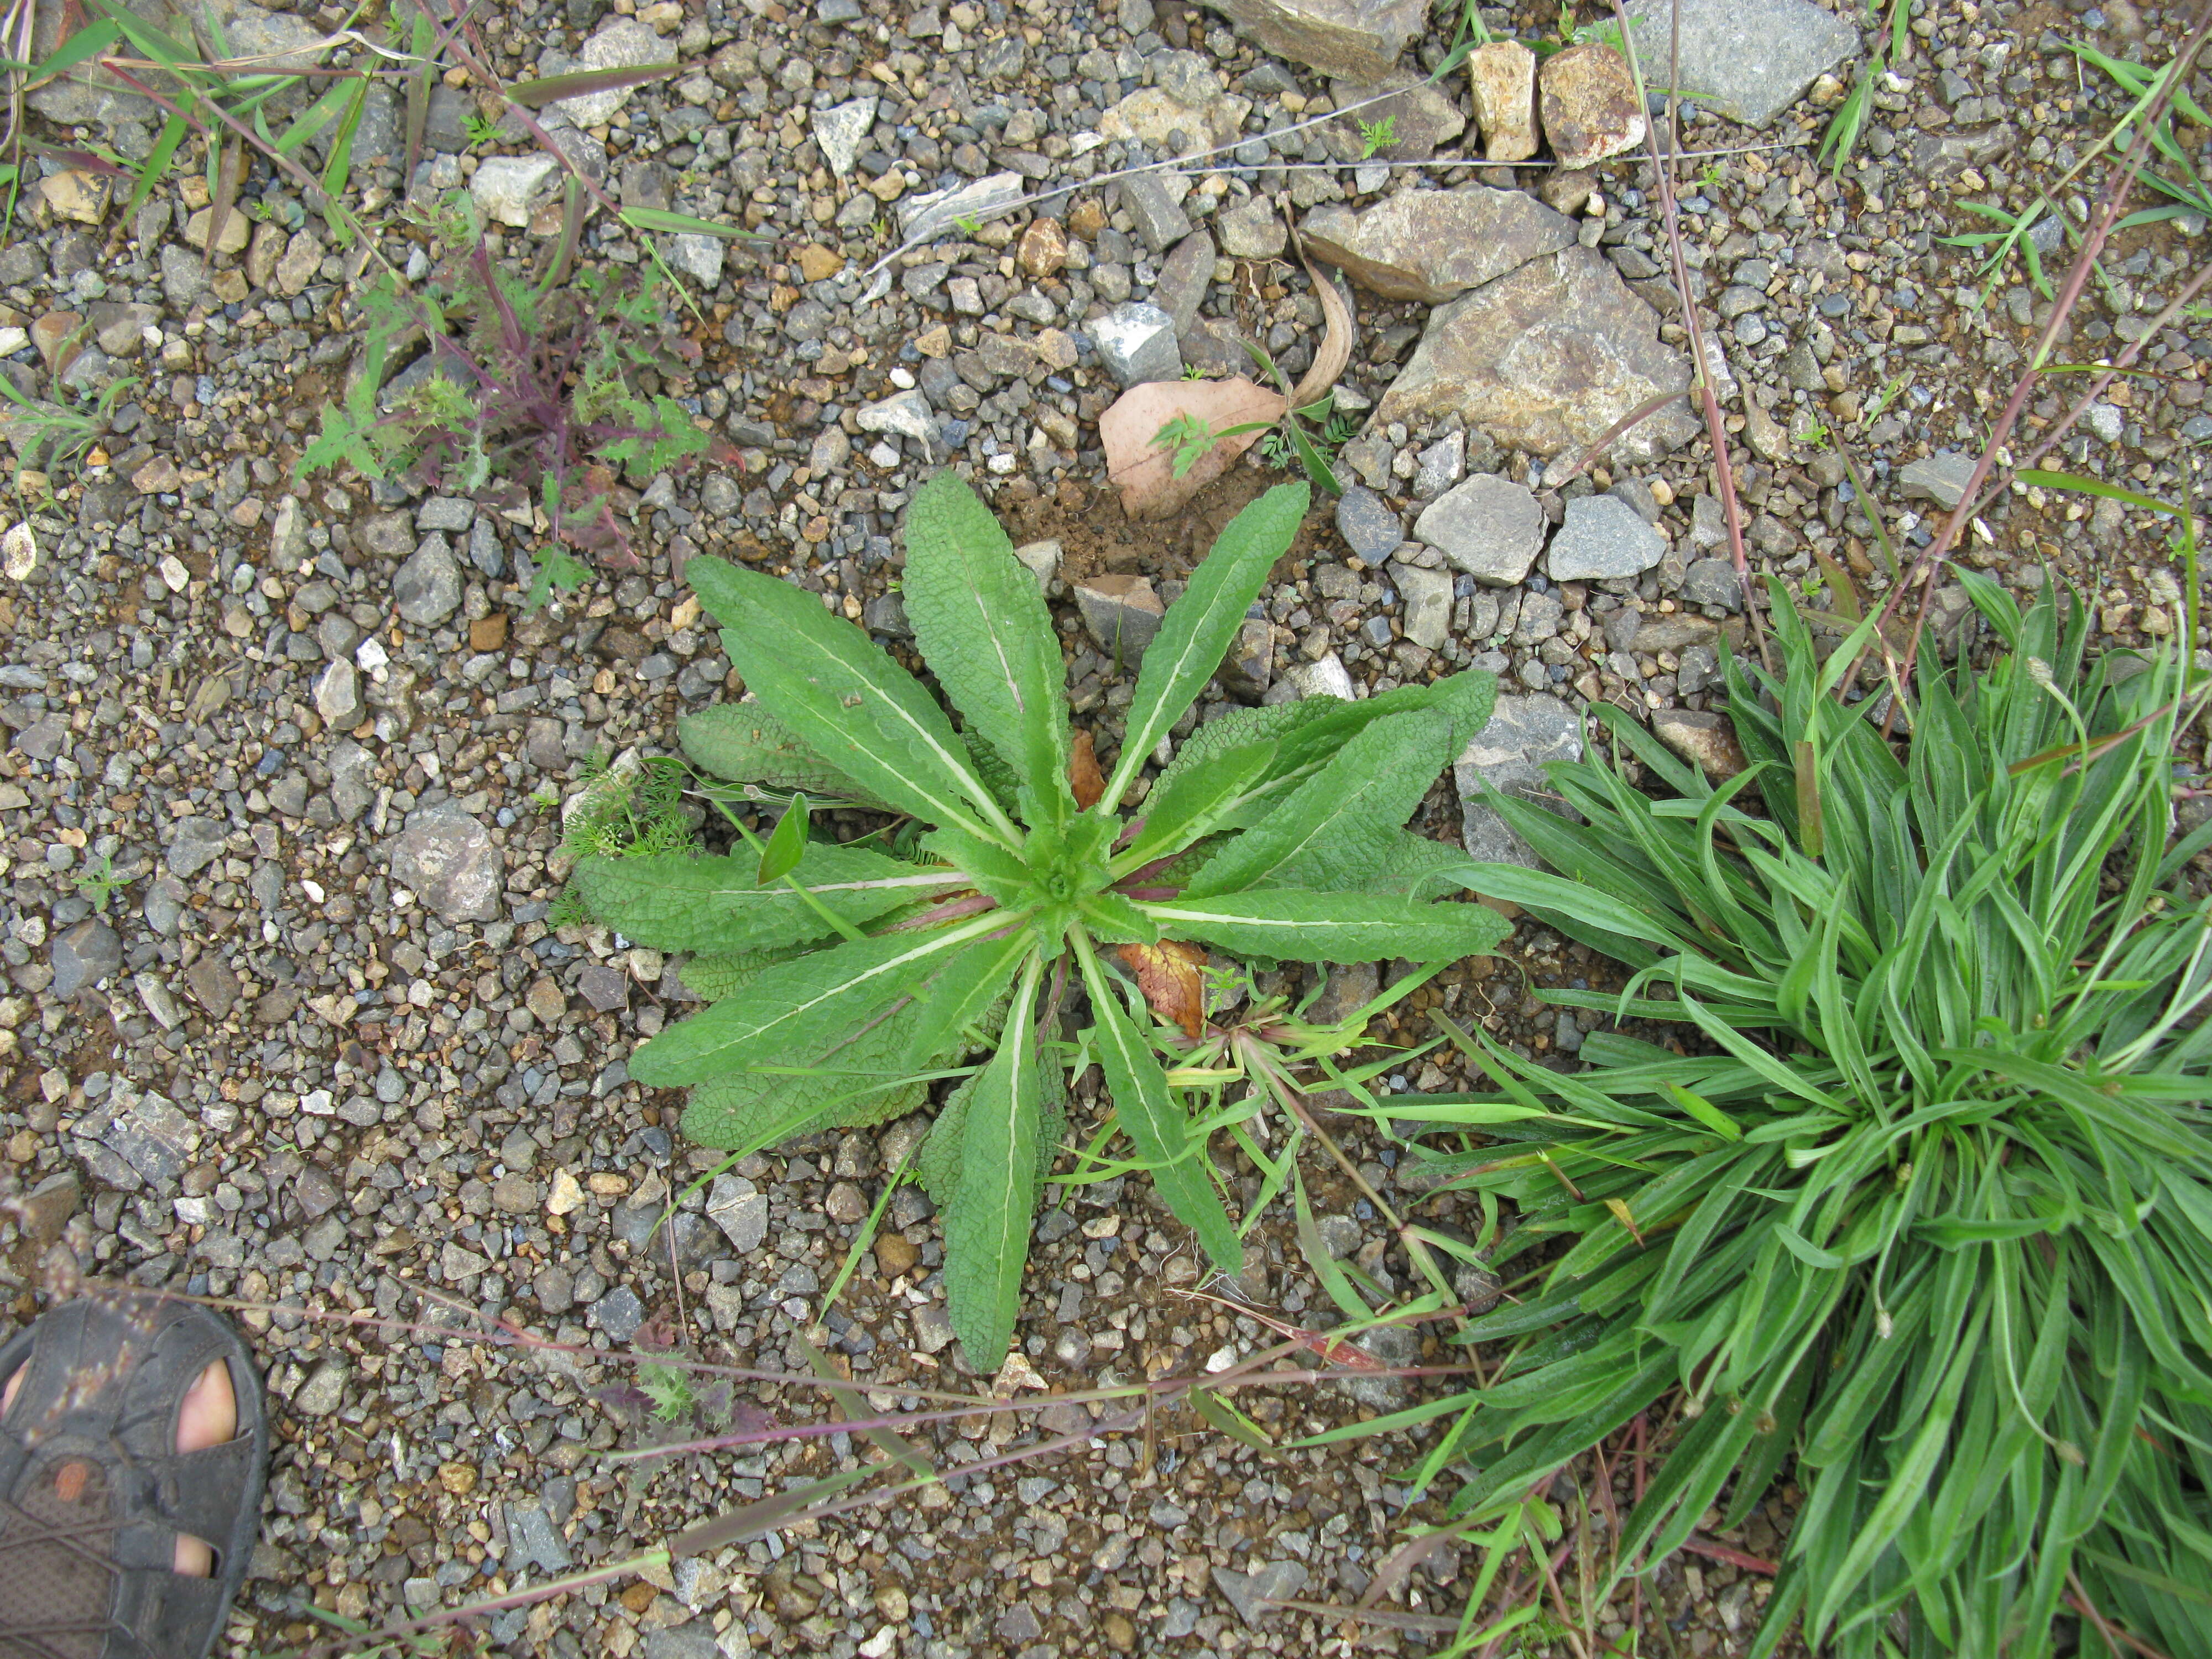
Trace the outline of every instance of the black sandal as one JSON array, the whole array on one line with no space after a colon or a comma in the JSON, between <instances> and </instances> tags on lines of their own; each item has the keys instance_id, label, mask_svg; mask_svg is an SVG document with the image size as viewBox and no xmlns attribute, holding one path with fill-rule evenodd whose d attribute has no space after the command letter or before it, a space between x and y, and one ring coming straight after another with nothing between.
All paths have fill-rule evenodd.
<instances>
[{"instance_id":1,"label":"black sandal","mask_svg":"<svg viewBox=\"0 0 2212 1659\"><path fill-rule=\"evenodd\" d=\"M243 1580L258 1528L270 1437L259 1380L246 1346L226 1322L202 1306L144 1297L88 1297L51 1310L0 1350L0 1390L21 1369L24 1386L0 1423L0 1659L206 1659L223 1628L225 1615ZM181 1403L196 1379L216 1359L228 1364L239 1429L230 1442L189 1453L174 1449ZM172 1570L179 1536L199 1538L216 1555L210 1577L182 1576Z\"/></svg>"}]
</instances>

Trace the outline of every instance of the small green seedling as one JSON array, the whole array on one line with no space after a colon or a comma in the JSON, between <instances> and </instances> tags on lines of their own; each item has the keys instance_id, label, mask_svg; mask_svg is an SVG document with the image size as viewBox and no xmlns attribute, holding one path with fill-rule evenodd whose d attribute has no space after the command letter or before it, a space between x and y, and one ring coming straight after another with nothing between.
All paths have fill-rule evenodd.
<instances>
[{"instance_id":1,"label":"small green seedling","mask_svg":"<svg viewBox=\"0 0 2212 1659\"><path fill-rule=\"evenodd\" d=\"M500 124L474 114L465 118L465 128L471 149L479 149L496 142L500 136Z\"/></svg>"},{"instance_id":2,"label":"small green seedling","mask_svg":"<svg viewBox=\"0 0 2212 1659\"><path fill-rule=\"evenodd\" d=\"M956 227L971 240L979 237L981 228L980 222L973 216L961 216L954 221Z\"/></svg>"},{"instance_id":3,"label":"small green seedling","mask_svg":"<svg viewBox=\"0 0 2212 1659\"><path fill-rule=\"evenodd\" d=\"M112 854L103 854L94 866L73 877L72 881L80 895L90 900L96 908L104 908L110 896L128 884L131 878L116 876L113 872Z\"/></svg>"},{"instance_id":4,"label":"small green seedling","mask_svg":"<svg viewBox=\"0 0 2212 1659\"><path fill-rule=\"evenodd\" d=\"M1364 144L1362 160L1370 159L1382 150L1389 148L1398 143L1395 114L1387 114L1376 122L1358 121L1357 125Z\"/></svg>"}]
</instances>

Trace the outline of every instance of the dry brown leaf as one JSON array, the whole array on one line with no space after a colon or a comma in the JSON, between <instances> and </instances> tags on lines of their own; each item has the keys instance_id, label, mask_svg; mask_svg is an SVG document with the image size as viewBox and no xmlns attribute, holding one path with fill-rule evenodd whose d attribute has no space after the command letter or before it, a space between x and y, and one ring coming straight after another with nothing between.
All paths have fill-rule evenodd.
<instances>
[{"instance_id":1,"label":"dry brown leaf","mask_svg":"<svg viewBox=\"0 0 2212 1659\"><path fill-rule=\"evenodd\" d=\"M1311 366L1296 386L1287 405L1281 393L1242 376L1217 380L1153 382L1130 387L1105 411L1099 422L1109 474L1120 493L1123 512L1131 520L1158 520L1170 516L1229 467L1291 407L1305 407L1328 392L1348 364L1355 325L1345 295L1309 260L1304 260L1324 314L1326 328ZM1250 424L1255 429L1218 438L1180 478L1173 473L1174 448L1155 445L1163 427L1185 415L1216 432Z\"/></svg>"},{"instance_id":2,"label":"dry brown leaf","mask_svg":"<svg viewBox=\"0 0 2212 1659\"><path fill-rule=\"evenodd\" d=\"M1096 758L1093 736L1089 729L1081 729L1075 732L1071 747L1069 781L1072 792L1079 810L1088 811L1104 793L1105 779Z\"/></svg>"},{"instance_id":3,"label":"dry brown leaf","mask_svg":"<svg viewBox=\"0 0 2212 1659\"><path fill-rule=\"evenodd\" d=\"M1202 946L1182 941L1163 940L1158 945L1126 944L1117 949L1121 961L1132 969L1150 1007L1163 1019L1179 1026L1191 1039L1198 1037L1205 1021L1205 1000L1202 974L1207 954Z\"/></svg>"},{"instance_id":4,"label":"dry brown leaf","mask_svg":"<svg viewBox=\"0 0 2212 1659\"><path fill-rule=\"evenodd\" d=\"M1331 390L1347 366L1354 332L1353 319L1347 301L1334 283L1328 279L1300 248L1298 252L1324 313L1325 334L1313 362L1291 393L1291 407L1305 408Z\"/></svg>"},{"instance_id":5,"label":"dry brown leaf","mask_svg":"<svg viewBox=\"0 0 2212 1659\"><path fill-rule=\"evenodd\" d=\"M1099 427L1109 477L1118 489L1125 514L1132 520L1156 520L1170 516L1236 461L1285 412L1284 397L1242 376L1226 380L1146 383L1127 389L1102 416ZM1258 422L1258 429L1218 439L1180 478L1173 474L1173 448L1155 447L1154 441L1164 426L1186 415L1214 431Z\"/></svg>"}]
</instances>

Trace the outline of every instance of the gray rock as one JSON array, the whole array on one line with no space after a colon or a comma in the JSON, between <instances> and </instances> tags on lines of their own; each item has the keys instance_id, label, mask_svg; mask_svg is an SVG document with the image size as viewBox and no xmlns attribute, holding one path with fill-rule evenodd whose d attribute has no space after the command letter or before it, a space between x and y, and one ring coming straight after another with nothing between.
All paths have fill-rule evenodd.
<instances>
[{"instance_id":1,"label":"gray rock","mask_svg":"<svg viewBox=\"0 0 2212 1659\"><path fill-rule=\"evenodd\" d=\"M188 894L182 883L173 876L164 875L149 883L142 906L142 914L149 927L162 938L173 938L181 921Z\"/></svg>"},{"instance_id":2,"label":"gray rock","mask_svg":"<svg viewBox=\"0 0 2212 1659\"><path fill-rule=\"evenodd\" d=\"M1542 769L1544 763L1579 759L1583 742L1583 717L1562 700L1548 695L1498 696L1491 720L1455 763L1453 777L1462 801L1463 840L1470 854L1477 860L1539 867L1534 854L1481 796L1492 791L1508 793L1555 811L1562 810Z\"/></svg>"},{"instance_id":3,"label":"gray rock","mask_svg":"<svg viewBox=\"0 0 2212 1659\"><path fill-rule=\"evenodd\" d=\"M1656 565L1666 551L1667 539L1627 503L1611 495L1579 497L1566 503L1565 521L1553 538L1546 562L1548 574L1558 581L1629 578Z\"/></svg>"},{"instance_id":4,"label":"gray rock","mask_svg":"<svg viewBox=\"0 0 2212 1659\"><path fill-rule=\"evenodd\" d=\"M329 791L333 808L341 820L349 823L358 818L375 799L374 758L362 744L347 738L332 745L329 761L333 778Z\"/></svg>"},{"instance_id":5,"label":"gray rock","mask_svg":"<svg viewBox=\"0 0 2212 1659\"><path fill-rule=\"evenodd\" d=\"M1337 80L1332 83L1332 102L1342 112L1346 136L1358 143L1362 152L1368 151L1370 134L1388 122L1390 142L1374 147L1372 155L1393 161L1429 160L1439 148L1466 131L1467 115L1437 86L1421 76L1397 70L1373 82Z\"/></svg>"},{"instance_id":6,"label":"gray rock","mask_svg":"<svg viewBox=\"0 0 2212 1659\"><path fill-rule=\"evenodd\" d=\"M1075 585L1073 592L1085 626L1098 647L1126 673L1133 672L1160 626L1165 612L1147 577L1107 574Z\"/></svg>"},{"instance_id":7,"label":"gray rock","mask_svg":"<svg viewBox=\"0 0 2212 1659\"><path fill-rule=\"evenodd\" d=\"M1415 354L1381 399L1374 420L1379 423L1459 413L1502 446L1546 457L1587 447L1625 416L1662 392L1684 391L1690 382L1686 359L1657 340L1658 318L1599 252L1577 246L1533 261L1433 311ZM1695 435L1700 428L1684 401L1668 404L1612 446L1614 464L1649 460Z\"/></svg>"},{"instance_id":8,"label":"gray rock","mask_svg":"<svg viewBox=\"0 0 2212 1659\"><path fill-rule=\"evenodd\" d=\"M1743 590L1731 561L1714 556L1692 561L1686 568L1681 590L1684 597L1693 604L1721 607L1733 611L1741 609Z\"/></svg>"},{"instance_id":9,"label":"gray rock","mask_svg":"<svg viewBox=\"0 0 2212 1659\"><path fill-rule=\"evenodd\" d=\"M50 946L50 960L54 975L47 989L57 999L66 1002L82 990L118 972L123 964L120 939L113 928L95 918L87 918L54 936Z\"/></svg>"},{"instance_id":10,"label":"gray rock","mask_svg":"<svg viewBox=\"0 0 2212 1659\"><path fill-rule=\"evenodd\" d=\"M613 19L585 42L574 67L578 70L638 68L675 62L678 53L674 41L665 41L648 27L631 17ZM552 106L579 129L603 125L632 98L637 88L625 87L563 99Z\"/></svg>"},{"instance_id":11,"label":"gray rock","mask_svg":"<svg viewBox=\"0 0 2212 1659\"><path fill-rule=\"evenodd\" d=\"M488 830L454 801L449 800L410 813L405 829L389 844L392 878L413 891L426 907L448 923L497 919L504 868L502 857Z\"/></svg>"},{"instance_id":12,"label":"gray rock","mask_svg":"<svg viewBox=\"0 0 2212 1659\"><path fill-rule=\"evenodd\" d=\"M1456 485L1425 508L1415 523L1415 537L1439 551L1455 568L1493 586L1511 586L1523 581L1542 549L1548 525L1543 508L1525 486L1494 474L1479 474Z\"/></svg>"},{"instance_id":13,"label":"gray rock","mask_svg":"<svg viewBox=\"0 0 2212 1659\"><path fill-rule=\"evenodd\" d=\"M18 733L14 745L18 750L33 760L45 762L53 760L65 747L70 733L67 717L57 710L48 714Z\"/></svg>"},{"instance_id":14,"label":"gray rock","mask_svg":"<svg viewBox=\"0 0 2212 1659\"><path fill-rule=\"evenodd\" d=\"M329 726L343 730L358 725L363 711L359 676L354 663L342 655L329 662L313 684L313 698L318 714Z\"/></svg>"},{"instance_id":15,"label":"gray rock","mask_svg":"<svg viewBox=\"0 0 2212 1659\"><path fill-rule=\"evenodd\" d=\"M1403 599L1402 626L1407 638L1429 650L1439 649L1448 637L1455 599L1454 580L1448 572L1394 562L1389 572Z\"/></svg>"},{"instance_id":16,"label":"gray rock","mask_svg":"<svg viewBox=\"0 0 2212 1659\"><path fill-rule=\"evenodd\" d=\"M1273 1611L1262 1604L1268 1601L1295 1598L1308 1581L1306 1567L1294 1561L1267 1562L1245 1573L1224 1567L1215 1567L1212 1578L1246 1625L1257 1625Z\"/></svg>"},{"instance_id":17,"label":"gray rock","mask_svg":"<svg viewBox=\"0 0 2212 1659\"><path fill-rule=\"evenodd\" d=\"M1765 125L1797 100L1816 77L1857 54L1858 33L1850 21L1802 0L1679 0L1679 60L1669 58L1674 48L1676 0L1629 0L1627 9L1638 49L1646 64L1679 62L1677 86L1720 114L1751 125Z\"/></svg>"},{"instance_id":18,"label":"gray rock","mask_svg":"<svg viewBox=\"0 0 2212 1659\"><path fill-rule=\"evenodd\" d=\"M670 237L667 246L669 263L677 271L696 281L703 289L711 289L720 282L725 258L725 240L716 236L695 233L681 233Z\"/></svg>"},{"instance_id":19,"label":"gray rock","mask_svg":"<svg viewBox=\"0 0 2212 1659\"><path fill-rule=\"evenodd\" d=\"M527 1565L549 1576L568 1571L574 1559L558 1528L552 1522L541 1501L507 1504L507 1567L510 1571Z\"/></svg>"},{"instance_id":20,"label":"gray rock","mask_svg":"<svg viewBox=\"0 0 2212 1659\"><path fill-rule=\"evenodd\" d=\"M607 1335L611 1341L619 1344L630 1342L645 1320L646 1309L637 1295L626 1285L617 1285L599 1298L592 1305L587 1316L590 1324Z\"/></svg>"},{"instance_id":21,"label":"gray rock","mask_svg":"<svg viewBox=\"0 0 2212 1659\"><path fill-rule=\"evenodd\" d=\"M1287 245L1287 230L1271 203L1263 198L1255 198L1218 216L1217 223L1222 252L1235 258L1272 258L1282 254Z\"/></svg>"},{"instance_id":22,"label":"gray rock","mask_svg":"<svg viewBox=\"0 0 2212 1659\"><path fill-rule=\"evenodd\" d=\"M331 1358L320 1364L301 1385L290 1401L294 1412L303 1417L316 1418L327 1417L337 1412L343 1402L349 1369L343 1361Z\"/></svg>"},{"instance_id":23,"label":"gray rock","mask_svg":"<svg viewBox=\"0 0 2212 1659\"><path fill-rule=\"evenodd\" d=\"M906 198L898 207L902 231L907 239L924 242L955 228L963 217L981 222L996 217L1022 200L1024 180L1020 173L1009 172L988 176L969 183Z\"/></svg>"},{"instance_id":24,"label":"gray rock","mask_svg":"<svg viewBox=\"0 0 2212 1659\"><path fill-rule=\"evenodd\" d=\"M1335 525L1348 550L1370 566L1378 565L1389 558L1404 538L1403 523L1398 514L1370 489L1353 484L1339 498L1335 511Z\"/></svg>"},{"instance_id":25,"label":"gray rock","mask_svg":"<svg viewBox=\"0 0 2212 1659\"><path fill-rule=\"evenodd\" d=\"M1161 252L1192 233L1191 222L1160 174L1145 172L1123 179L1119 185L1121 201L1134 219L1138 234L1155 253Z\"/></svg>"},{"instance_id":26,"label":"gray rock","mask_svg":"<svg viewBox=\"0 0 2212 1659\"><path fill-rule=\"evenodd\" d=\"M485 216L500 223L516 228L526 227L536 210L550 199L560 163L543 152L526 156L494 156L483 159L470 182L471 197Z\"/></svg>"},{"instance_id":27,"label":"gray rock","mask_svg":"<svg viewBox=\"0 0 2212 1659\"><path fill-rule=\"evenodd\" d=\"M1302 1016L1314 1024L1335 1024L1372 1000L1381 989L1377 963L1367 963L1337 964L1329 968L1322 988Z\"/></svg>"},{"instance_id":28,"label":"gray rock","mask_svg":"<svg viewBox=\"0 0 2212 1659\"><path fill-rule=\"evenodd\" d=\"M1394 1369L1418 1365L1420 1362L1420 1339L1418 1332L1407 1325L1380 1326L1357 1339L1357 1346L1382 1364ZM1370 1376L1357 1376L1343 1384L1345 1392L1358 1402L1378 1411L1395 1410L1407 1403L1411 1390L1406 1377Z\"/></svg>"},{"instance_id":29,"label":"gray rock","mask_svg":"<svg viewBox=\"0 0 2212 1659\"><path fill-rule=\"evenodd\" d=\"M1299 701L1313 696L1328 696L1347 701L1356 698L1358 690L1339 654L1332 649L1317 660L1294 662L1270 687L1261 701L1270 704Z\"/></svg>"},{"instance_id":30,"label":"gray rock","mask_svg":"<svg viewBox=\"0 0 2212 1659\"><path fill-rule=\"evenodd\" d=\"M1273 625L1262 618L1246 617L1217 675L1225 692L1249 704L1261 702L1270 689L1273 675Z\"/></svg>"},{"instance_id":31,"label":"gray rock","mask_svg":"<svg viewBox=\"0 0 2212 1659\"><path fill-rule=\"evenodd\" d=\"M1055 538L1026 544L1014 550L1016 558L1035 574L1041 589L1048 589L1056 578L1063 550L1061 543Z\"/></svg>"},{"instance_id":32,"label":"gray rock","mask_svg":"<svg viewBox=\"0 0 2212 1659\"><path fill-rule=\"evenodd\" d=\"M1701 492L1692 499L1691 541L1694 548L1709 550L1724 544L1727 540L1725 509L1717 496Z\"/></svg>"},{"instance_id":33,"label":"gray rock","mask_svg":"<svg viewBox=\"0 0 2212 1659\"><path fill-rule=\"evenodd\" d=\"M210 817L197 815L179 820L167 848L166 863L172 874L189 881L223 853L228 835L226 825Z\"/></svg>"},{"instance_id":34,"label":"gray rock","mask_svg":"<svg viewBox=\"0 0 2212 1659\"><path fill-rule=\"evenodd\" d=\"M684 1626L655 1630L647 1636L641 1649L642 1659L721 1659L724 1650L710 1628L696 1622ZM857 0L848 0L858 15Z\"/></svg>"},{"instance_id":35,"label":"gray rock","mask_svg":"<svg viewBox=\"0 0 2212 1659\"><path fill-rule=\"evenodd\" d=\"M1161 307L1145 302L1124 301L1087 326L1103 363L1121 386L1176 380L1181 375L1182 364L1174 319Z\"/></svg>"},{"instance_id":36,"label":"gray rock","mask_svg":"<svg viewBox=\"0 0 2212 1659\"><path fill-rule=\"evenodd\" d=\"M1576 224L1524 192L1477 185L1453 191L1407 190L1360 212L1334 204L1310 213L1301 231L1304 243L1316 258L1340 267L1359 285L1386 298L1441 304L1546 254L1556 253L1577 244Z\"/></svg>"},{"instance_id":37,"label":"gray rock","mask_svg":"<svg viewBox=\"0 0 2212 1659\"><path fill-rule=\"evenodd\" d=\"M865 142L873 125L878 100L872 96L864 96L813 113L811 132L832 173L842 179L852 173L860 145Z\"/></svg>"},{"instance_id":38,"label":"gray rock","mask_svg":"<svg viewBox=\"0 0 2212 1659\"><path fill-rule=\"evenodd\" d=\"M119 1087L106 1107L79 1125L80 1146L88 1133L96 1142L100 1152L92 1159L95 1173L112 1185L133 1190L144 1182L160 1188L177 1181L202 1144L202 1129L162 1095L150 1093L137 1096Z\"/></svg>"},{"instance_id":39,"label":"gray rock","mask_svg":"<svg viewBox=\"0 0 2212 1659\"><path fill-rule=\"evenodd\" d=\"M912 440L924 447L926 452L933 457L939 440L939 426L926 394L918 388L904 391L860 409L855 415L856 423L865 431L893 433Z\"/></svg>"},{"instance_id":40,"label":"gray rock","mask_svg":"<svg viewBox=\"0 0 2212 1659\"><path fill-rule=\"evenodd\" d=\"M1194 324L1212 283L1216 258L1212 237L1202 229L1185 237L1173 247L1164 262L1151 301L1170 316L1178 338Z\"/></svg>"},{"instance_id":41,"label":"gray rock","mask_svg":"<svg viewBox=\"0 0 2212 1659\"><path fill-rule=\"evenodd\" d=\"M1975 466L1975 459L1960 452L1940 451L1901 467L1897 475L1899 486L1905 497L1928 499L1946 511L1955 508L1963 497Z\"/></svg>"},{"instance_id":42,"label":"gray rock","mask_svg":"<svg viewBox=\"0 0 2212 1659\"><path fill-rule=\"evenodd\" d=\"M1424 0L1215 0L1215 7L1229 17L1239 33L1249 36L1266 50L1337 76L1367 81L1376 81L1394 70L1407 42L1424 27L1428 9Z\"/></svg>"},{"instance_id":43,"label":"gray rock","mask_svg":"<svg viewBox=\"0 0 2212 1659\"><path fill-rule=\"evenodd\" d=\"M933 1304L914 1310L912 1318L915 1336L915 1345L923 1353L936 1354L953 1341L954 1334L947 1310L940 1305Z\"/></svg>"},{"instance_id":44,"label":"gray rock","mask_svg":"<svg viewBox=\"0 0 2212 1659\"><path fill-rule=\"evenodd\" d=\"M307 546L305 515L298 498L289 495L281 501L270 524L270 559L279 569L295 569L306 556Z\"/></svg>"},{"instance_id":45,"label":"gray rock","mask_svg":"<svg viewBox=\"0 0 2212 1659\"><path fill-rule=\"evenodd\" d=\"M1465 472L1467 455L1464 433L1454 431L1418 453L1413 494L1419 500L1432 501L1460 482Z\"/></svg>"},{"instance_id":46,"label":"gray rock","mask_svg":"<svg viewBox=\"0 0 2212 1659\"><path fill-rule=\"evenodd\" d=\"M462 598L462 573L445 535L434 532L424 537L415 552L393 575L394 604L402 619L417 627L434 627L446 621L459 609Z\"/></svg>"},{"instance_id":47,"label":"gray rock","mask_svg":"<svg viewBox=\"0 0 2212 1659\"><path fill-rule=\"evenodd\" d=\"M706 1212L708 1218L719 1227L738 1255L749 1255L758 1249L764 1241L769 1218L769 1201L766 1195L752 1191L749 1182L724 1175L717 1177L711 1189Z\"/></svg>"}]
</instances>

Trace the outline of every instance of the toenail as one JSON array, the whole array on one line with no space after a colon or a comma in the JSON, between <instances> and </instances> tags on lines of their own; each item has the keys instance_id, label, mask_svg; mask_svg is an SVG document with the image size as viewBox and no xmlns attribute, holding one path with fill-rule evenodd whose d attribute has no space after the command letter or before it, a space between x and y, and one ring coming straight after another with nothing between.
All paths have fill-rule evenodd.
<instances>
[{"instance_id":1,"label":"toenail","mask_svg":"<svg viewBox=\"0 0 2212 1659\"><path fill-rule=\"evenodd\" d=\"M82 1495L90 1474L89 1465L73 1461L63 1465L56 1475L55 1488L57 1495L64 1503L75 1504Z\"/></svg>"}]
</instances>

